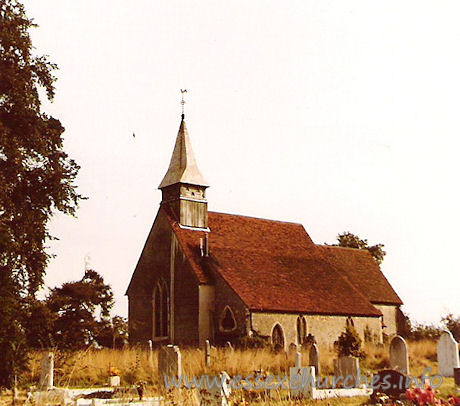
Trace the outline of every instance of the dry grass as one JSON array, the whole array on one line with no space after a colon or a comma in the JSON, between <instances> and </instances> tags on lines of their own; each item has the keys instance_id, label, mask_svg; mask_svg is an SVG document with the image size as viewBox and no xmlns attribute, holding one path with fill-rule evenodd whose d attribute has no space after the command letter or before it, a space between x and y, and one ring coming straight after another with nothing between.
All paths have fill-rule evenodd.
<instances>
[{"instance_id":1,"label":"dry grass","mask_svg":"<svg viewBox=\"0 0 460 406\"><path fill-rule=\"evenodd\" d=\"M55 352L55 385L59 387L83 387L107 385L110 367L115 367L120 370L122 385L129 386L141 380L147 383L146 396L162 395L173 404L196 405L194 400L195 392L174 390L168 393L157 372L157 351L154 351L150 360L148 351L139 347L123 350L91 350L68 353ZM182 348L183 371L190 376L199 376L206 373L213 375L225 370L231 376L238 375L246 376L259 369L267 373L285 375L294 363L293 355L290 359L285 353L275 354L268 350L231 351L227 349L220 348L212 350L212 368L205 367L204 350L191 348ZM290 399L287 391L276 392L270 401L263 401L263 392L259 391L249 400L250 393L241 390L239 395L255 405L271 404L281 406L307 404L318 405L360 405L366 402L366 398L330 399L323 401L304 401L300 403ZM427 366L432 368L433 374L437 374L437 343L430 341L421 341L417 342L409 342L411 376L419 376ZM378 345L366 344L365 348L366 358L360 362L363 372L370 374L379 370L389 367L389 345ZM22 377L21 385L24 389L32 385L37 385L39 378L42 353L38 352L33 354L30 364L30 372ZM320 347L320 353L322 376L333 375L333 360L336 356L332 348ZM448 378L441 388L441 393L444 397L455 391L453 380ZM11 396L0 397L0 405L11 402ZM303 356L304 364L308 364L308 355L304 351Z\"/></svg>"},{"instance_id":2,"label":"dry grass","mask_svg":"<svg viewBox=\"0 0 460 406\"><path fill-rule=\"evenodd\" d=\"M157 360L157 351L153 352L152 362L149 361L148 351L140 348L132 348L123 350L113 350L107 349L82 351L70 353L55 353L55 385L65 387L74 387L94 385L105 385L108 379L110 367L117 367L121 372L121 380L126 384L133 384L138 381L142 380L152 384L158 384L160 380L156 370ZM262 370L274 374L285 374L294 363L294 359L288 359L285 353L275 354L268 350L231 351L223 348L213 349L212 354L212 366L206 369L203 350L192 348L182 348L183 370L190 376L198 376L205 373L218 373L225 370L230 376L238 374L245 376L252 373L256 370ZM417 342L409 342L411 371L411 375L419 376L425 367L432 367L435 374L437 370L436 351L436 343L431 341L421 341ZM384 346L379 345L365 344L366 359L360 362L362 370L370 373L389 367L389 353L388 344ZM23 377L22 383L26 385L33 385L39 381L41 353L37 352L33 354L30 364L30 372ZM333 360L336 356L332 349L325 347L320 347L320 354L322 375L333 375ZM308 354L304 352L303 357L304 363L308 363Z\"/></svg>"}]
</instances>

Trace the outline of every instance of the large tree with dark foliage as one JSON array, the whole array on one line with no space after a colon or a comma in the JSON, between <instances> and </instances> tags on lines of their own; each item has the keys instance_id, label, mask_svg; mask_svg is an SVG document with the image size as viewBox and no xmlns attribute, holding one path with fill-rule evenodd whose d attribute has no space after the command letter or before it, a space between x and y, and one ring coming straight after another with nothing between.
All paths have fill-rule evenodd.
<instances>
[{"instance_id":1,"label":"large tree with dark foliage","mask_svg":"<svg viewBox=\"0 0 460 406\"><path fill-rule=\"evenodd\" d=\"M379 264L381 264L383 260L386 253L383 249L384 245L382 244L378 244L371 246L369 246L367 239L361 239L356 235L355 235L350 232L345 232L337 236L338 244L334 244L343 247L347 247L351 248L368 250L377 262Z\"/></svg>"},{"instance_id":2,"label":"large tree with dark foliage","mask_svg":"<svg viewBox=\"0 0 460 406\"><path fill-rule=\"evenodd\" d=\"M74 215L80 196L77 192L74 183L79 167L63 150L63 127L58 120L45 114L41 108L40 92L42 88L48 99L53 100L55 78L52 73L56 66L44 56L34 56L29 30L36 25L26 15L22 4L15 0L0 0L0 267L2 288L0 292L3 313L0 318L0 340L12 336L11 328L15 329L14 337L17 342L24 342L24 327L22 323L37 291L42 285L46 267L50 255L45 248L46 241L51 238L47 225L52 214L57 211ZM15 372L27 349L21 348L21 355L17 361L17 344L4 346L3 340L0 344L3 359L12 359ZM12 370L9 363L2 363L2 368L10 368L8 373L0 371L0 385L11 384Z\"/></svg>"},{"instance_id":3,"label":"large tree with dark foliage","mask_svg":"<svg viewBox=\"0 0 460 406\"><path fill-rule=\"evenodd\" d=\"M56 66L44 56L33 56L29 30L36 25L26 16L23 6L15 0L0 0L0 186L1 270L11 275L22 293L34 294L42 283L46 266L51 254L46 252L44 244L50 237L47 227L48 221L55 210L74 215L80 196L76 191L74 183L79 167L63 150L63 136L64 129L59 120L47 115L42 111L39 92L41 88L45 90L48 99L53 100L55 78L52 73Z\"/></svg>"},{"instance_id":4,"label":"large tree with dark foliage","mask_svg":"<svg viewBox=\"0 0 460 406\"><path fill-rule=\"evenodd\" d=\"M93 270L86 270L82 279L78 281L64 283L61 287L53 288L46 302L51 312L55 317L52 328L52 332L53 340L56 346L62 349L79 349L94 343L98 343L98 338L110 325L110 311L113 305L113 294L109 285L105 284L102 276Z\"/></svg>"}]
</instances>

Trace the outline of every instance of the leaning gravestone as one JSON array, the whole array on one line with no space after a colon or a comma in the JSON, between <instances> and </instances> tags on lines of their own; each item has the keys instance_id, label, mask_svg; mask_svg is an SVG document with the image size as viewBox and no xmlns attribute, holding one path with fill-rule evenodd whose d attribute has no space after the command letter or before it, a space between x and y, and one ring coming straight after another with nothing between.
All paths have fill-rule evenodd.
<instances>
[{"instance_id":1,"label":"leaning gravestone","mask_svg":"<svg viewBox=\"0 0 460 406\"><path fill-rule=\"evenodd\" d=\"M169 378L173 376L179 378L182 374L182 359L180 351L178 346L169 345L160 348L158 355L158 372L161 380L166 374Z\"/></svg>"},{"instance_id":2,"label":"leaning gravestone","mask_svg":"<svg viewBox=\"0 0 460 406\"><path fill-rule=\"evenodd\" d=\"M335 360L334 365L334 372L336 380L340 376L344 378L344 382L346 382L347 386L354 386L356 382L358 376L359 366L359 359L354 357L348 356L342 356ZM351 376L351 380L346 378Z\"/></svg>"},{"instance_id":3,"label":"leaning gravestone","mask_svg":"<svg viewBox=\"0 0 460 406\"><path fill-rule=\"evenodd\" d=\"M458 344L455 340L452 335L450 331L446 331L442 333L438 343L438 354L439 374L445 377L450 377L454 376L454 368L460 367L459 353Z\"/></svg>"},{"instance_id":4,"label":"leaning gravestone","mask_svg":"<svg viewBox=\"0 0 460 406\"><path fill-rule=\"evenodd\" d=\"M320 354L318 346L316 344L312 344L309 351L309 365L315 367L315 372L317 377L320 377Z\"/></svg>"},{"instance_id":5,"label":"leaning gravestone","mask_svg":"<svg viewBox=\"0 0 460 406\"><path fill-rule=\"evenodd\" d=\"M404 374L409 375L409 366L408 347L406 341L401 336L397 335L391 340L390 347L390 368L394 370L398 371Z\"/></svg>"},{"instance_id":6,"label":"leaning gravestone","mask_svg":"<svg viewBox=\"0 0 460 406\"><path fill-rule=\"evenodd\" d=\"M41 371L40 386L41 390L45 390L49 389L53 387L54 367L54 352L46 352L43 356L41 363Z\"/></svg>"}]
</instances>

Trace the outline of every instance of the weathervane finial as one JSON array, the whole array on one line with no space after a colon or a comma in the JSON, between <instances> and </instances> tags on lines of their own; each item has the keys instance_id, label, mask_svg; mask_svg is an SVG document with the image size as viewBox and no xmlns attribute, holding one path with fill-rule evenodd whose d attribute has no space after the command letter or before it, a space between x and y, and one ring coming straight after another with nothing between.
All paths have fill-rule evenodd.
<instances>
[{"instance_id":1,"label":"weathervane finial","mask_svg":"<svg viewBox=\"0 0 460 406\"><path fill-rule=\"evenodd\" d=\"M182 108L182 114L181 116L183 120L185 116L184 113L184 107L185 103L186 103L184 99L184 94L188 91L185 89L180 89L182 96L181 102Z\"/></svg>"}]
</instances>

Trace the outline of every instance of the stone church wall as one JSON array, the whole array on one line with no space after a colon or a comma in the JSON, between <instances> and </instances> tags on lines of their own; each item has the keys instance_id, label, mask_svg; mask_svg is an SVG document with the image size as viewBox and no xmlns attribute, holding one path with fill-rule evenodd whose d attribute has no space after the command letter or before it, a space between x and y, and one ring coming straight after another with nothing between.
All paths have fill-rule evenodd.
<instances>
[{"instance_id":1,"label":"stone church wall","mask_svg":"<svg viewBox=\"0 0 460 406\"><path fill-rule=\"evenodd\" d=\"M375 307L381 311L383 315L383 321L386 326L383 330L383 333L389 336L397 335L397 312L398 306L392 305L378 305L374 304L374 308Z\"/></svg>"},{"instance_id":2,"label":"stone church wall","mask_svg":"<svg viewBox=\"0 0 460 406\"><path fill-rule=\"evenodd\" d=\"M180 246L174 242L173 258L174 264L174 329L174 344L198 345L199 335L198 326L199 328L199 293L198 282L192 272L193 272Z\"/></svg>"},{"instance_id":3,"label":"stone church wall","mask_svg":"<svg viewBox=\"0 0 460 406\"><path fill-rule=\"evenodd\" d=\"M278 322L283 329L286 348L291 343L297 343L297 320L298 314L272 313L260 313L252 312L252 328L261 335L270 336L274 327ZM307 326L307 334L312 334L320 345L333 345L333 343L345 329L348 317L344 316L305 315ZM382 342L382 335L381 322L380 318L372 317L352 317L353 324L364 341L364 332L367 327L378 342Z\"/></svg>"},{"instance_id":4,"label":"stone church wall","mask_svg":"<svg viewBox=\"0 0 460 406\"><path fill-rule=\"evenodd\" d=\"M215 296L214 319L215 333L214 335L216 343L223 344L227 341L233 341L236 337L247 334L249 321L247 308L240 298L217 273L215 276ZM231 332L224 332L221 328L221 320L226 306L230 307L233 313L237 325L235 330Z\"/></svg>"}]
</instances>

